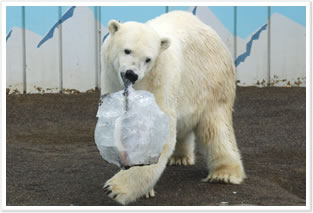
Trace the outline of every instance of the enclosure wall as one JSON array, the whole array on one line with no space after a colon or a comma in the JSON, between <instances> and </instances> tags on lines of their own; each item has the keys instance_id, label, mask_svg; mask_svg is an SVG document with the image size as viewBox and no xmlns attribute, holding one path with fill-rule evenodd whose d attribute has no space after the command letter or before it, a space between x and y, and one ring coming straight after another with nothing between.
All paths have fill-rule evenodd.
<instances>
[{"instance_id":1,"label":"enclosure wall","mask_svg":"<svg viewBox=\"0 0 313 213\"><path fill-rule=\"evenodd\" d=\"M114 19L124 22L129 20L143 22L170 11L177 10L186 10L198 17L205 23L213 27L221 37L231 52L233 56L237 71L237 85L242 86L305 86L306 82L305 58L306 38L305 7L294 6L254 7L235 6L219 7L120 7L42 7L34 6L30 7L6 7L6 28L7 32L6 41L6 81L7 93L48 93L63 92L68 93L89 91L100 88L100 48L108 33L107 24L110 19Z\"/></svg>"}]
</instances>

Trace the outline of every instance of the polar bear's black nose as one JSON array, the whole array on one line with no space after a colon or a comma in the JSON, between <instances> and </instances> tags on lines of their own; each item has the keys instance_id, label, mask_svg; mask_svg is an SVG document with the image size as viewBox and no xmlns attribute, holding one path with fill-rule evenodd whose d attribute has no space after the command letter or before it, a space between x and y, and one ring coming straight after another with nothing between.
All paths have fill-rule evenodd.
<instances>
[{"instance_id":1,"label":"polar bear's black nose","mask_svg":"<svg viewBox=\"0 0 313 213\"><path fill-rule=\"evenodd\" d=\"M127 70L125 74L125 78L129 80L134 84L137 79L138 79L138 75L133 72L135 71L131 70Z\"/></svg>"}]
</instances>

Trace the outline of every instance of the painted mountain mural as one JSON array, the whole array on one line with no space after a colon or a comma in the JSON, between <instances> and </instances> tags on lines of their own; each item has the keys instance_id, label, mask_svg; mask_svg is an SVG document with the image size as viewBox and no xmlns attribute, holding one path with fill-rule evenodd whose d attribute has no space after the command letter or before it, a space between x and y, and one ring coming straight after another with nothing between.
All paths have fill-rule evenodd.
<instances>
[{"instance_id":1,"label":"painted mountain mural","mask_svg":"<svg viewBox=\"0 0 313 213\"><path fill-rule=\"evenodd\" d=\"M55 92L70 90L76 90L84 92L99 86L100 64L100 47L108 31L99 21L91 7L68 7L60 19L46 29L50 29L44 35L25 29L25 51L23 47L23 31L20 25L11 27L7 32L6 40L7 54L6 60L7 74L7 88L12 92L23 92L24 86L29 93ZM306 27L289 18L278 13L272 15L269 22L265 22L245 39L238 37L234 38L233 32L227 27L209 7L190 7L186 9L193 13L203 21L217 31L233 56L236 64L238 85L243 86L305 86L306 62L305 47ZM24 67L27 73L24 77ZM102 18L106 15L102 13Z\"/></svg>"},{"instance_id":2,"label":"painted mountain mural","mask_svg":"<svg viewBox=\"0 0 313 213\"><path fill-rule=\"evenodd\" d=\"M237 73L238 85L247 86L255 85L260 86L264 86L268 85L275 86L305 86L306 69L305 68L306 55L305 48L305 28L301 25L282 15L276 13L271 16L270 21L271 31L269 36L268 29L268 23L266 23L244 42L246 45L238 44L237 47L237 58L248 52L248 53L244 60L237 65ZM254 40L250 39L259 32L258 38ZM251 46L248 47L249 42L251 42Z\"/></svg>"},{"instance_id":3,"label":"painted mountain mural","mask_svg":"<svg viewBox=\"0 0 313 213\"><path fill-rule=\"evenodd\" d=\"M271 61L270 66L271 80L271 84L278 86L289 86L290 84L293 86L306 86L306 31L305 27L286 17L277 13L274 13L271 18Z\"/></svg>"},{"instance_id":4,"label":"painted mountain mural","mask_svg":"<svg viewBox=\"0 0 313 213\"><path fill-rule=\"evenodd\" d=\"M60 25L61 21L56 21L56 24L52 26L45 36L41 36L26 29L25 30L25 47L26 87L26 91L30 93L55 92L59 92L62 85L63 90L72 89L82 91L86 91L93 88L97 80L96 77L98 71L96 67L99 66L99 56L96 51L99 45L96 39L96 32L100 36L105 33L105 28L101 25L102 32L98 32L96 28L97 23L91 10L87 7L71 7L64 13L63 19L71 13L69 17L62 21L62 47L60 43ZM7 40L7 87L12 92L16 91L23 92L23 58L22 29L16 27L12 29L10 37Z\"/></svg>"}]
</instances>

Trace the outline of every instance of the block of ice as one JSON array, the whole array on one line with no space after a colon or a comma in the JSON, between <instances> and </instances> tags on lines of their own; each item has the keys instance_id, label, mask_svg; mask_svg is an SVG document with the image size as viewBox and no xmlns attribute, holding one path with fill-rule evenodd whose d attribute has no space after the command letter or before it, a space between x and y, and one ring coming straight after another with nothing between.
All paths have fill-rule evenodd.
<instances>
[{"instance_id":1,"label":"block of ice","mask_svg":"<svg viewBox=\"0 0 313 213\"><path fill-rule=\"evenodd\" d=\"M95 141L102 157L107 161L121 167L127 167L139 165L145 165L157 163L163 146L169 136L170 127L169 126L169 118L158 106L152 93L145 91L135 91L130 86L127 91L128 95L122 95L126 93L121 91L105 95L101 97L97 114L98 119L95 131Z\"/></svg>"}]
</instances>

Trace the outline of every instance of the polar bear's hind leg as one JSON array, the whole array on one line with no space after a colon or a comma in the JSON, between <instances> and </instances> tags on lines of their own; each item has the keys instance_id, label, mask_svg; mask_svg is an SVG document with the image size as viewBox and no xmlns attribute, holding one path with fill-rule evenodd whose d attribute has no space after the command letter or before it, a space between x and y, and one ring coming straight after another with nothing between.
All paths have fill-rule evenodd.
<instances>
[{"instance_id":1,"label":"polar bear's hind leg","mask_svg":"<svg viewBox=\"0 0 313 213\"><path fill-rule=\"evenodd\" d=\"M196 135L201 145L203 151L205 152L207 160L207 164L209 169L209 175L202 181L209 182L220 182L236 184L240 184L246 176L243 167L241 160L240 154L237 146L232 124L232 117L231 115L232 111L229 105L221 104L221 106L216 106L214 110L211 110L205 113L203 117L202 117L196 130Z\"/></svg>"},{"instance_id":2,"label":"polar bear's hind leg","mask_svg":"<svg viewBox=\"0 0 313 213\"><path fill-rule=\"evenodd\" d=\"M195 161L194 148L195 144L195 137L193 132L191 132L187 134L187 135L180 139L177 139L177 143L176 144L175 149L171 157L169 158L168 163L170 165L183 165L185 166L194 165Z\"/></svg>"}]
</instances>

